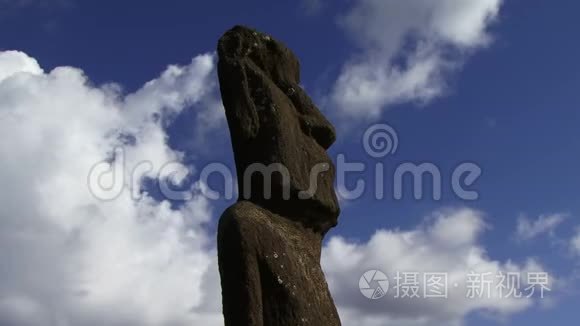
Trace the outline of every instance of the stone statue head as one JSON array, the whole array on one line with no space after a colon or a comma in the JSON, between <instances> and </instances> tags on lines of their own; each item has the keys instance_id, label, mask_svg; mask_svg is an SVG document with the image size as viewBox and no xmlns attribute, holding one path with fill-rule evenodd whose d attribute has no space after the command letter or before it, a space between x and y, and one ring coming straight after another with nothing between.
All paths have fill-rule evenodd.
<instances>
[{"instance_id":1,"label":"stone statue head","mask_svg":"<svg viewBox=\"0 0 580 326\"><path fill-rule=\"evenodd\" d=\"M335 176L334 166L326 152L335 140L335 129L320 112L300 85L300 68L298 59L286 46L266 35L249 28L236 26L221 37L218 44L218 70L221 92L231 136L236 165L240 198L251 201L279 215L300 221L306 226L324 233L338 222L339 207L333 184Z\"/></svg>"}]
</instances>

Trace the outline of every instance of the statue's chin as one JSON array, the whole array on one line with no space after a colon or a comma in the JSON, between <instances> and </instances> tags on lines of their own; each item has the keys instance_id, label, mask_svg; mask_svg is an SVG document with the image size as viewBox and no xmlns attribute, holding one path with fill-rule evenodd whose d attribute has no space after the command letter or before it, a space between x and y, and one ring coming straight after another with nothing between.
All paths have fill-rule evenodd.
<instances>
[{"instance_id":1,"label":"statue's chin","mask_svg":"<svg viewBox=\"0 0 580 326\"><path fill-rule=\"evenodd\" d=\"M312 228L318 232L325 233L331 228L337 225L338 216L340 212L338 203L334 192L328 192L324 194L327 199L323 200L319 194L315 194L313 197L304 199L298 196L299 191L293 188L290 193L290 198L282 198L282 192L276 191L272 191L272 197L268 199L264 199L261 193L249 199L248 200L276 214L288 219L302 223L305 227Z\"/></svg>"}]
</instances>

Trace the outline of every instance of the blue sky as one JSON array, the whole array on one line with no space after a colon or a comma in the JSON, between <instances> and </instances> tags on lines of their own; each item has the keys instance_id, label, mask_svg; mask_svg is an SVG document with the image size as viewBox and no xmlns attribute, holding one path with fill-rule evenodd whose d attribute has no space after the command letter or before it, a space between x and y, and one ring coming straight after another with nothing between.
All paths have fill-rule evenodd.
<instances>
[{"instance_id":1,"label":"blue sky","mask_svg":"<svg viewBox=\"0 0 580 326\"><path fill-rule=\"evenodd\" d=\"M194 172L187 180L193 185L201 168L211 161L233 166L228 131L219 105L211 56L221 33L236 24L250 25L286 43L301 59L303 85L338 128L338 140L330 152L371 166L382 161L390 178L398 164L431 162L441 169L444 185L442 200L414 199L409 189L402 200L376 200L369 191L359 199L343 202L339 226L330 233L322 261L345 324L358 319L366 325L421 325L412 315L420 315L433 324L453 324L571 325L579 300L577 277L580 254L580 173L580 156L579 69L580 45L574 40L580 24L575 16L580 7L575 1L478 0L468 4L448 0L438 3L361 0L357 1L247 2L215 1L204 3L176 0L161 3L152 1L0 1L0 54L21 50L23 62L36 59L41 70L20 68L18 61L0 61L0 115L21 117L22 129L7 127L2 137L19 140L12 144L7 139L0 146L3 157L39 162L38 182L28 181L36 190L22 186L14 193L29 196L31 203L68 199L66 204L22 208L4 201L1 215L32 216L23 229L15 218L4 220L5 229L25 234L35 225L55 224L61 237L49 254L62 259L76 254L103 275L126 272L126 278L104 277L86 287L105 284L115 290L103 294L86 288L87 306L72 306L59 296L58 307L45 304L47 297L75 284L67 278L60 280L62 288L29 287L29 279L17 279L15 273L0 273L0 314L18 325L36 325L13 311L32 311L39 316L51 311L52 325L100 324L96 312L124 301L122 291L140 291L127 267L113 272L107 268L108 253L78 252L62 244L74 234L87 249L101 239L110 244L110 252L128 250L126 260L135 255L128 249L161 252L152 264L181 280L190 280L188 272L196 271L201 299L191 304L195 316L171 317L150 295L181 297L174 285L162 282L158 290L144 291L143 300L134 303L135 309L159 307L146 321L152 325L180 325L191 318L198 323L215 323L215 294L210 301L202 294L217 290L203 285L216 281L212 242L219 213L233 201L196 198L161 208L162 200L149 176L142 190L152 192L151 198L100 204L84 197L49 195L41 191L83 192L87 189L58 188L69 176L64 164L85 156L84 147L73 141L77 131L96 145L88 155L97 162L110 151L95 134L112 124L139 139L129 155L131 161L150 160L159 165L170 160L180 160ZM522 271L532 263L558 279L548 299L522 305L511 300L502 308L486 302L471 305L466 298L451 303L463 308L438 314L436 304L416 304L403 309L389 300L378 306L358 298L349 300L351 280L356 292L360 270L338 264L353 257L342 246L352 246L359 265L397 270L395 258L382 258L379 251L391 252L388 257L402 257L428 245L439 220L467 226L456 230L472 235L454 249L460 262L471 248L483 249L478 258L495 270L506 270L509 261ZM141 239L134 243L109 241L106 231L119 225L104 226L98 236L85 230L91 223L64 221L57 216L76 216L88 207L108 214L125 214L133 220L145 210L155 220L178 214L184 225L160 226L136 235L119 233L119 238ZM366 127L378 123L390 124L399 136L397 152L379 161L365 154L361 141ZM453 169L462 162L475 162L484 172L471 188L479 193L479 199L465 202L452 193L449 182ZM155 232L155 237L170 231L187 233L190 228L198 235L190 252L188 239L175 238L176 249L166 252L141 238ZM347 92L360 86L356 67L380 73L369 83L370 95L349 96ZM17 259L0 249L8 270L37 266L25 258ZM10 64L47 81L8 79ZM190 78L157 77L171 64L180 65ZM60 85L60 78L87 91L86 96L55 86L52 94L46 90L47 84ZM75 71L52 75L54 67L77 67L89 80L75 85ZM425 238L396 253L389 245L405 237ZM20 164L4 163L5 177L36 174L17 170ZM146 110L168 116L164 125L148 120ZM45 139L28 142L25 131L43 130ZM184 94L176 103L158 99L164 92ZM29 256L34 249L17 242L19 257ZM202 212L195 222L188 221L185 207ZM162 276L138 274L138 279L147 284ZM432 251L428 258L443 260L453 256ZM119 119L101 118L112 110L120 110ZM7 232L0 232L1 244L13 243ZM408 73L417 67L428 67L426 75ZM117 320L143 322L139 317L124 315ZM385 232L390 240L381 244L375 233ZM402 268L430 269L409 261ZM208 53L207 61L195 63L192 58ZM45 117L55 119L54 126L36 121ZM183 263L168 267L161 262L174 259ZM202 90L190 91L197 77ZM450 273L473 267L459 264ZM100 104L99 114L84 114ZM90 90L102 93L103 100L95 99ZM153 103L140 114L140 103ZM69 201L87 202L79 209ZM154 79L158 82L148 88L143 84ZM191 259L202 254L204 258L193 264ZM369 183L372 178L369 171L362 175ZM69 137L66 143L50 138ZM37 101L18 96L21 91ZM206 266L198 272L191 264ZM391 307L410 312L397 314ZM446 248L435 244L431 250Z\"/></svg>"}]
</instances>

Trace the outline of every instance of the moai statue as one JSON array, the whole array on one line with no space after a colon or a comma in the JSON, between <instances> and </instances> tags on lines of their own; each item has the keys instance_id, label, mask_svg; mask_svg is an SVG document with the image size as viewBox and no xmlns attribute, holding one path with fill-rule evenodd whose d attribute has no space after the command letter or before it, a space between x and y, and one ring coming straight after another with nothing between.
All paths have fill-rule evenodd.
<instances>
[{"instance_id":1,"label":"moai statue","mask_svg":"<svg viewBox=\"0 0 580 326\"><path fill-rule=\"evenodd\" d=\"M331 326L340 325L340 320L320 264L322 241L328 230L337 224L339 207L333 184L335 176L334 166L326 151L335 140L334 128L321 113L301 87L299 60L286 46L267 35L246 27L236 26L221 37L218 44L218 71L222 98L230 131L238 178L239 200L224 212L219 222L218 239L218 250L223 300L223 310L226 326L294 326L298 325Z\"/></svg>"}]
</instances>

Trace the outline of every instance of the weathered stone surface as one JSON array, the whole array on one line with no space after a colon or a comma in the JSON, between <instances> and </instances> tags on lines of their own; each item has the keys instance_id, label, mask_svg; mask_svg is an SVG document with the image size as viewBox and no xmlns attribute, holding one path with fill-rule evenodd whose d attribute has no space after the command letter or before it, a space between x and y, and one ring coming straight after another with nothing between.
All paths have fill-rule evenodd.
<instances>
[{"instance_id":1,"label":"weathered stone surface","mask_svg":"<svg viewBox=\"0 0 580 326\"><path fill-rule=\"evenodd\" d=\"M322 240L327 231L336 225L339 208L333 185L334 167L326 151L335 139L334 129L312 102L300 86L300 69L298 60L286 46L266 35L246 27L236 26L222 36L218 44L220 88L230 131L238 176L240 200L222 214L218 231L218 248L223 300L223 308L226 325L305 325L328 326L341 324L320 265ZM287 168L289 179L285 180L280 173L273 173L271 186L264 183L258 172L251 178L245 178L247 169L256 163L267 165L279 163ZM319 167L328 171L311 175ZM265 198L267 190L271 190L271 198ZM285 189L289 189L289 197L284 197ZM310 189L310 196L303 196Z\"/></svg>"}]
</instances>

